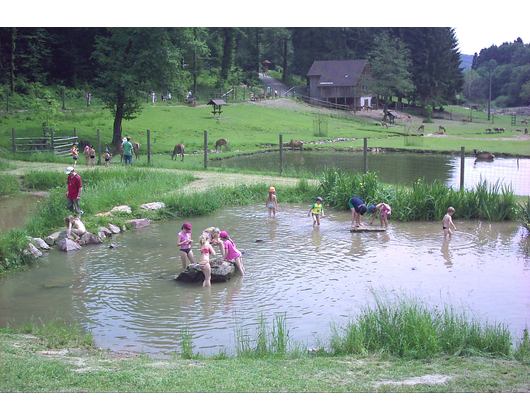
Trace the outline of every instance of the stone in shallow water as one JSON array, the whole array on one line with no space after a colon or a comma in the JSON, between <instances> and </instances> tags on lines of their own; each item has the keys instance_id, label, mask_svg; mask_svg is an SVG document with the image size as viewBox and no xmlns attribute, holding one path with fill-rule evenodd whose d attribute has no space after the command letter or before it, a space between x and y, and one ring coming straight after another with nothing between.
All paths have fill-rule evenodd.
<instances>
[{"instance_id":1,"label":"stone in shallow water","mask_svg":"<svg viewBox=\"0 0 530 420\"><path fill-rule=\"evenodd\" d=\"M235 263L218 258L210 261L210 264L212 269L211 282L216 283L225 282L229 281L237 270ZM195 264L191 264L182 272L176 276L171 277L173 280L193 283L198 282L204 282L204 274L196 262Z\"/></svg>"}]
</instances>

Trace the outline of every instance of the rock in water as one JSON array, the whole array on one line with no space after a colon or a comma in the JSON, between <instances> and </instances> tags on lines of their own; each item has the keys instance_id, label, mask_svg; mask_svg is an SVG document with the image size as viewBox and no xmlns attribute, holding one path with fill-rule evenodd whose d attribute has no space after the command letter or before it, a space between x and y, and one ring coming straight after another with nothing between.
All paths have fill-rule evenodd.
<instances>
[{"instance_id":1,"label":"rock in water","mask_svg":"<svg viewBox=\"0 0 530 420\"><path fill-rule=\"evenodd\" d=\"M66 238L59 240L57 243L57 245L61 251L69 252L70 251L76 251L81 249L82 247L77 243L67 238Z\"/></svg>"},{"instance_id":2,"label":"rock in water","mask_svg":"<svg viewBox=\"0 0 530 420\"><path fill-rule=\"evenodd\" d=\"M211 269L212 267L211 282L213 283L228 282L237 270L235 263L218 258L210 261ZM171 277L173 280L193 283L198 282L204 282L204 274L196 262L195 264L191 264L182 272L176 276Z\"/></svg>"}]
</instances>

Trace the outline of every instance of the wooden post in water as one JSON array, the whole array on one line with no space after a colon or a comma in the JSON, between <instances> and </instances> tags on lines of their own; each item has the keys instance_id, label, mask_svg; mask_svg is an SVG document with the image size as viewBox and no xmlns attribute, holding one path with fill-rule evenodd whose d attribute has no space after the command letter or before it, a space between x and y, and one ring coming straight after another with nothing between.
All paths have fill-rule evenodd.
<instances>
[{"instance_id":1,"label":"wooden post in water","mask_svg":"<svg viewBox=\"0 0 530 420\"><path fill-rule=\"evenodd\" d=\"M363 153L364 173L365 175L368 171L367 156L367 139L365 136L364 140Z\"/></svg>"},{"instance_id":2,"label":"wooden post in water","mask_svg":"<svg viewBox=\"0 0 530 420\"><path fill-rule=\"evenodd\" d=\"M147 156L148 164L150 164L151 160L151 145L150 130L147 130Z\"/></svg>"},{"instance_id":3,"label":"wooden post in water","mask_svg":"<svg viewBox=\"0 0 530 420\"><path fill-rule=\"evenodd\" d=\"M280 176L283 175L283 136L281 133L279 136L279 147L280 165Z\"/></svg>"},{"instance_id":4,"label":"wooden post in water","mask_svg":"<svg viewBox=\"0 0 530 420\"><path fill-rule=\"evenodd\" d=\"M101 165L101 154L102 156L101 149L101 142L100 129L97 129L97 134L98 152L98 163L97 161L98 166Z\"/></svg>"},{"instance_id":5,"label":"wooden post in water","mask_svg":"<svg viewBox=\"0 0 530 420\"><path fill-rule=\"evenodd\" d=\"M465 162L465 147L462 146L461 149L460 176L460 190L462 191L464 188L464 182Z\"/></svg>"},{"instance_id":6,"label":"wooden post in water","mask_svg":"<svg viewBox=\"0 0 530 420\"><path fill-rule=\"evenodd\" d=\"M207 132L205 129L204 134L204 168L207 169L208 155L208 145L207 136Z\"/></svg>"}]
</instances>

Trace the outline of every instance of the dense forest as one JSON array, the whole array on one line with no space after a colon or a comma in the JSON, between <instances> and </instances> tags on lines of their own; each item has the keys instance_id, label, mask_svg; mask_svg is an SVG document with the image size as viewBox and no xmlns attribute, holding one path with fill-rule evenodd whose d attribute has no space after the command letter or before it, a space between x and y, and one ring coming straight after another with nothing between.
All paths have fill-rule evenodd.
<instances>
[{"instance_id":1,"label":"dense forest","mask_svg":"<svg viewBox=\"0 0 530 420\"><path fill-rule=\"evenodd\" d=\"M133 118L141 109L140 100L149 91L171 92L176 99L182 98L189 89L196 95L206 88L221 91L235 84L259 85L258 72L263 61L269 59L272 68L278 71L290 85L306 83L306 75L314 60L369 59L379 82L373 89L383 96L403 98L423 106L442 106L449 103L485 103L489 97L490 79L494 106L526 106L530 100L530 47L519 38L514 42L482 49L473 59L472 68L464 71L454 29L442 27L382 28L295 27L255 28L251 27L171 28L67 28L0 28L0 95L35 95L45 87L58 87L96 92L115 116L117 127L123 119Z\"/></svg>"}]
</instances>

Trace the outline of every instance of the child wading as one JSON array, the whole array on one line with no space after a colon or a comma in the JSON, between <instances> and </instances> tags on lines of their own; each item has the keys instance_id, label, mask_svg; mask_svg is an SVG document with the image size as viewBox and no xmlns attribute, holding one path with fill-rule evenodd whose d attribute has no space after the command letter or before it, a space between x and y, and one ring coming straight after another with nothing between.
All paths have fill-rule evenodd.
<instances>
[{"instance_id":1,"label":"child wading","mask_svg":"<svg viewBox=\"0 0 530 420\"><path fill-rule=\"evenodd\" d=\"M199 239L199 243L201 248L201 253L200 260L198 266L202 271L205 277L205 279L203 283L203 287L211 287L211 276L210 255L215 256L216 254L214 250L209 241L209 236L202 234Z\"/></svg>"},{"instance_id":2,"label":"child wading","mask_svg":"<svg viewBox=\"0 0 530 420\"><path fill-rule=\"evenodd\" d=\"M324 212L324 208L322 202L323 201L321 197L317 197L316 199L316 203L313 204L310 209L308 213L308 217L312 214L313 221L313 225L320 225L320 216L324 217L325 216Z\"/></svg>"},{"instance_id":3,"label":"child wading","mask_svg":"<svg viewBox=\"0 0 530 420\"><path fill-rule=\"evenodd\" d=\"M277 209L277 199L275 193L275 187L270 187L269 192L267 196L266 202L266 206L268 209L268 214L270 218L272 216L275 217Z\"/></svg>"},{"instance_id":4,"label":"child wading","mask_svg":"<svg viewBox=\"0 0 530 420\"><path fill-rule=\"evenodd\" d=\"M219 244L222 255L225 260L229 261L233 260L242 275L245 275L245 269L243 265L241 252L238 250L226 231L220 231L220 238L221 240Z\"/></svg>"},{"instance_id":5,"label":"child wading","mask_svg":"<svg viewBox=\"0 0 530 420\"><path fill-rule=\"evenodd\" d=\"M369 213L373 213L373 217L371 222L370 223L371 225L377 216L377 214L380 210L380 224L382 228L384 226L386 229L388 226L388 217L391 213L391 208L388 204L384 203L380 203L376 205L370 205L368 209Z\"/></svg>"},{"instance_id":6,"label":"child wading","mask_svg":"<svg viewBox=\"0 0 530 420\"><path fill-rule=\"evenodd\" d=\"M457 229L452 220L452 216L455 212L455 210L453 207L449 207L447 211L447 213L444 217L442 222L443 226L444 240L448 237L451 238L452 234L451 227L456 231Z\"/></svg>"},{"instance_id":7,"label":"child wading","mask_svg":"<svg viewBox=\"0 0 530 420\"><path fill-rule=\"evenodd\" d=\"M186 263L188 258L191 263L195 263L193 252L191 248L191 245L193 241L191 238L191 224L186 222L182 226L181 230L178 235L178 244L177 244L180 248L180 255L182 264L182 268L183 272L186 269L187 265Z\"/></svg>"}]
</instances>

